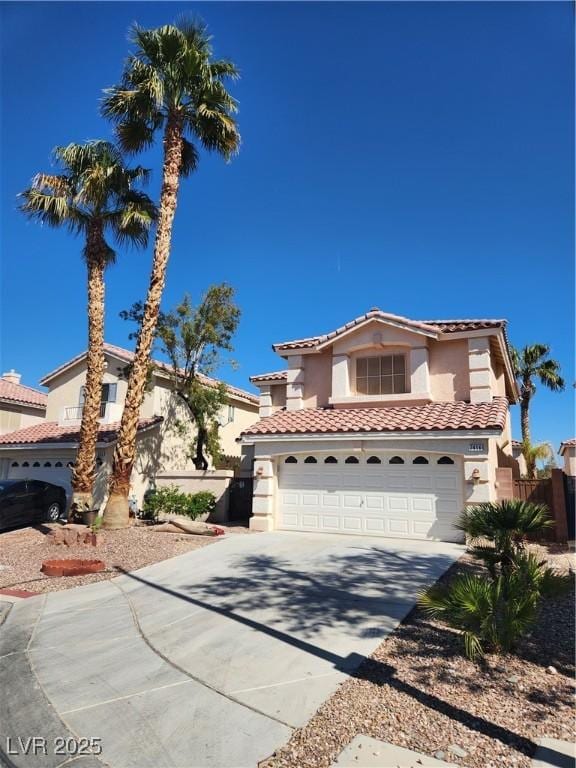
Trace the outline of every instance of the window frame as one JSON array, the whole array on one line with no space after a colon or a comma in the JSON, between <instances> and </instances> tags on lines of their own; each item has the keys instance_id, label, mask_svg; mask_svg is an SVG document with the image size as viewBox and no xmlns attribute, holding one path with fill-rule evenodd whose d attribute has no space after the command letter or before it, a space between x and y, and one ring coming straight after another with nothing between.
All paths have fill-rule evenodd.
<instances>
[{"instance_id":1,"label":"window frame","mask_svg":"<svg viewBox=\"0 0 576 768\"><path fill-rule=\"evenodd\" d=\"M411 390L411 384L409 372L409 354L405 351L395 351L386 353L370 354L361 354L355 357L354 364L354 375L353 388L356 397L386 397L398 395L410 394ZM359 386L359 379L366 379L365 390L369 389L370 380L378 380L379 384L379 392L360 391ZM402 373L394 373L394 358L402 358L404 369ZM369 374L369 366L371 360L379 360L379 374ZM382 360L390 358L390 373L382 373ZM387 392L382 391L382 384L388 377L391 382L392 391ZM403 390L396 390L396 379L402 375L403 377ZM359 364L366 360L366 375L359 375Z\"/></svg>"}]
</instances>

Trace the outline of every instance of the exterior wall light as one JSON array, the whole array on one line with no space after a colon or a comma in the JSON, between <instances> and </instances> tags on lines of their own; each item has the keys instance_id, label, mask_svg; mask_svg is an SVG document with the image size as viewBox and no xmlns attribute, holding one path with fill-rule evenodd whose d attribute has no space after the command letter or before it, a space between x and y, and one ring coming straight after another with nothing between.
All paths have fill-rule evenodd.
<instances>
[{"instance_id":1,"label":"exterior wall light","mask_svg":"<svg viewBox=\"0 0 576 768\"><path fill-rule=\"evenodd\" d=\"M472 483L475 485L479 484L480 480L480 470L476 467L472 472L471 477Z\"/></svg>"}]
</instances>

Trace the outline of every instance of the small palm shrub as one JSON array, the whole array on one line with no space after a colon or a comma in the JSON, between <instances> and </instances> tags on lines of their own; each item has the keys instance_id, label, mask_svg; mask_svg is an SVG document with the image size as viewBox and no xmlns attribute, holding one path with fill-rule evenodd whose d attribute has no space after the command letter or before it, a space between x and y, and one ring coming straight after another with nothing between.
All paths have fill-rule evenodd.
<instances>
[{"instance_id":1,"label":"small palm shrub","mask_svg":"<svg viewBox=\"0 0 576 768\"><path fill-rule=\"evenodd\" d=\"M500 575L495 578L468 574L458 575L447 585L435 585L421 595L418 605L431 617L442 621L461 632L466 656L473 661L487 652L509 653L514 651L520 638L527 632L535 620L539 603L542 597L562 594L569 588L571 581L569 576L557 574L532 554L517 555L515 566L509 574Z\"/></svg>"},{"instance_id":2,"label":"small palm shrub","mask_svg":"<svg viewBox=\"0 0 576 768\"><path fill-rule=\"evenodd\" d=\"M550 517L546 505L532 503L516 499L512 499L494 503L485 503L477 505L463 512L456 524L456 528L464 532L468 539L471 554L484 562L493 577L501 571L508 572L512 567L515 557L524 551L528 536L540 533L555 524Z\"/></svg>"},{"instance_id":3,"label":"small palm shrub","mask_svg":"<svg viewBox=\"0 0 576 768\"><path fill-rule=\"evenodd\" d=\"M194 520L205 514L210 514L216 507L216 498L213 492L204 491L191 494L183 492L175 485L150 490L145 496L144 503L144 518L150 520L156 520L159 514L178 515L189 517Z\"/></svg>"},{"instance_id":4,"label":"small palm shrub","mask_svg":"<svg viewBox=\"0 0 576 768\"><path fill-rule=\"evenodd\" d=\"M525 545L527 535L540 532L552 524L545 506L514 500L497 503L482 504L468 510L459 519L457 527L466 533L471 541L471 553L486 564L488 575L461 574L446 584L435 584L420 595L419 605L428 615L445 623L461 632L466 655L473 661L488 652L509 653L514 651L520 639L535 621L541 598L558 596L570 588L571 577L556 573L534 555L526 552Z\"/></svg>"}]
</instances>

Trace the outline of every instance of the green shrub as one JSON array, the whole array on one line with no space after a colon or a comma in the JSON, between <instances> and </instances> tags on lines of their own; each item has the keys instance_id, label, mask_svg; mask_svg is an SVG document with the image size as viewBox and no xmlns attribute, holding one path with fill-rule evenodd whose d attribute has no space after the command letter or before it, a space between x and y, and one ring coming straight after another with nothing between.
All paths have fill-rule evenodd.
<instances>
[{"instance_id":1,"label":"green shrub","mask_svg":"<svg viewBox=\"0 0 576 768\"><path fill-rule=\"evenodd\" d=\"M500 575L495 578L465 574L454 577L448 584L433 585L420 596L419 605L431 617L442 621L461 632L466 655L473 660L487 652L509 653L514 651L520 639L535 621L540 600L544 597L558 596L568 590L572 581L569 576L556 573L532 554L517 555L512 571L506 575Z\"/></svg>"},{"instance_id":2,"label":"green shrub","mask_svg":"<svg viewBox=\"0 0 576 768\"><path fill-rule=\"evenodd\" d=\"M467 510L455 526L467 534L472 555L485 564L488 574L480 576L467 574L456 576L448 584L435 584L420 595L419 605L431 617L442 621L461 632L466 655L473 660L487 652L506 653L513 652L519 640L536 620L538 605L543 597L555 597L569 589L573 578L555 572L533 554L527 553L525 544L527 537L541 532L553 524L545 506L513 499L508 501L482 504Z\"/></svg>"},{"instance_id":3,"label":"green shrub","mask_svg":"<svg viewBox=\"0 0 576 768\"><path fill-rule=\"evenodd\" d=\"M187 516L194 520L205 514L210 514L216 506L216 497L212 492L206 491L190 494L183 492L175 485L151 490L145 494L143 515L144 519L153 520L158 518L159 514Z\"/></svg>"}]
</instances>

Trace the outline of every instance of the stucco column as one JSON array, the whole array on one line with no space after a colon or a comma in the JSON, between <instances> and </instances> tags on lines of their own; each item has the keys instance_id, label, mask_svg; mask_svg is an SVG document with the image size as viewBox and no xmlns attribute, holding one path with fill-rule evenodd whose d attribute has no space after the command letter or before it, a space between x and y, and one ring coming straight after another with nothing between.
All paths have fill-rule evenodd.
<instances>
[{"instance_id":1,"label":"stucco column","mask_svg":"<svg viewBox=\"0 0 576 768\"><path fill-rule=\"evenodd\" d=\"M304 384L304 375L303 358L300 354L288 357L287 385L286 388L286 408L288 411L293 410L300 410L303 406Z\"/></svg>"},{"instance_id":2,"label":"stucco column","mask_svg":"<svg viewBox=\"0 0 576 768\"><path fill-rule=\"evenodd\" d=\"M465 486L464 497L466 506L472 506L479 503L496 501L497 497L495 479L495 457L491 456L490 439L475 440L471 439L464 457L464 480Z\"/></svg>"},{"instance_id":3,"label":"stucco column","mask_svg":"<svg viewBox=\"0 0 576 768\"><path fill-rule=\"evenodd\" d=\"M259 417L262 418L272 415L272 402L271 385L260 385L259 408Z\"/></svg>"},{"instance_id":4,"label":"stucco column","mask_svg":"<svg viewBox=\"0 0 576 768\"><path fill-rule=\"evenodd\" d=\"M334 354L332 358L332 398L342 398L350 396L350 386L349 357L345 354Z\"/></svg>"},{"instance_id":5,"label":"stucco column","mask_svg":"<svg viewBox=\"0 0 576 768\"><path fill-rule=\"evenodd\" d=\"M254 463L254 482L252 510L253 514L249 524L251 530L260 531L269 531L274 529L274 510L275 490L276 480L273 460L271 456L256 456Z\"/></svg>"},{"instance_id":6,"label":"stucco column","mask_svg":"<svg viewBox=\"0 0 576 768\"><path fill-rule=\"evenodd\" d=\"M490 342L488 337L470 338L468 341L469 355L470 399L472 403L481 402L490 402L492 398L491 375Z\"/></svg>"},{"instance_id":7,"label":"stucco column","mask_svg":"<svg viewBox=\"0 0 576 768\"><path fill-rule=\"evenodd\" d=\"M412 349L410 353L410 380L411 384L410 389L411 393L415 394L430 395L429 362L429 355L427 347L418 347Z\"/></svg>"}]
</instances>

